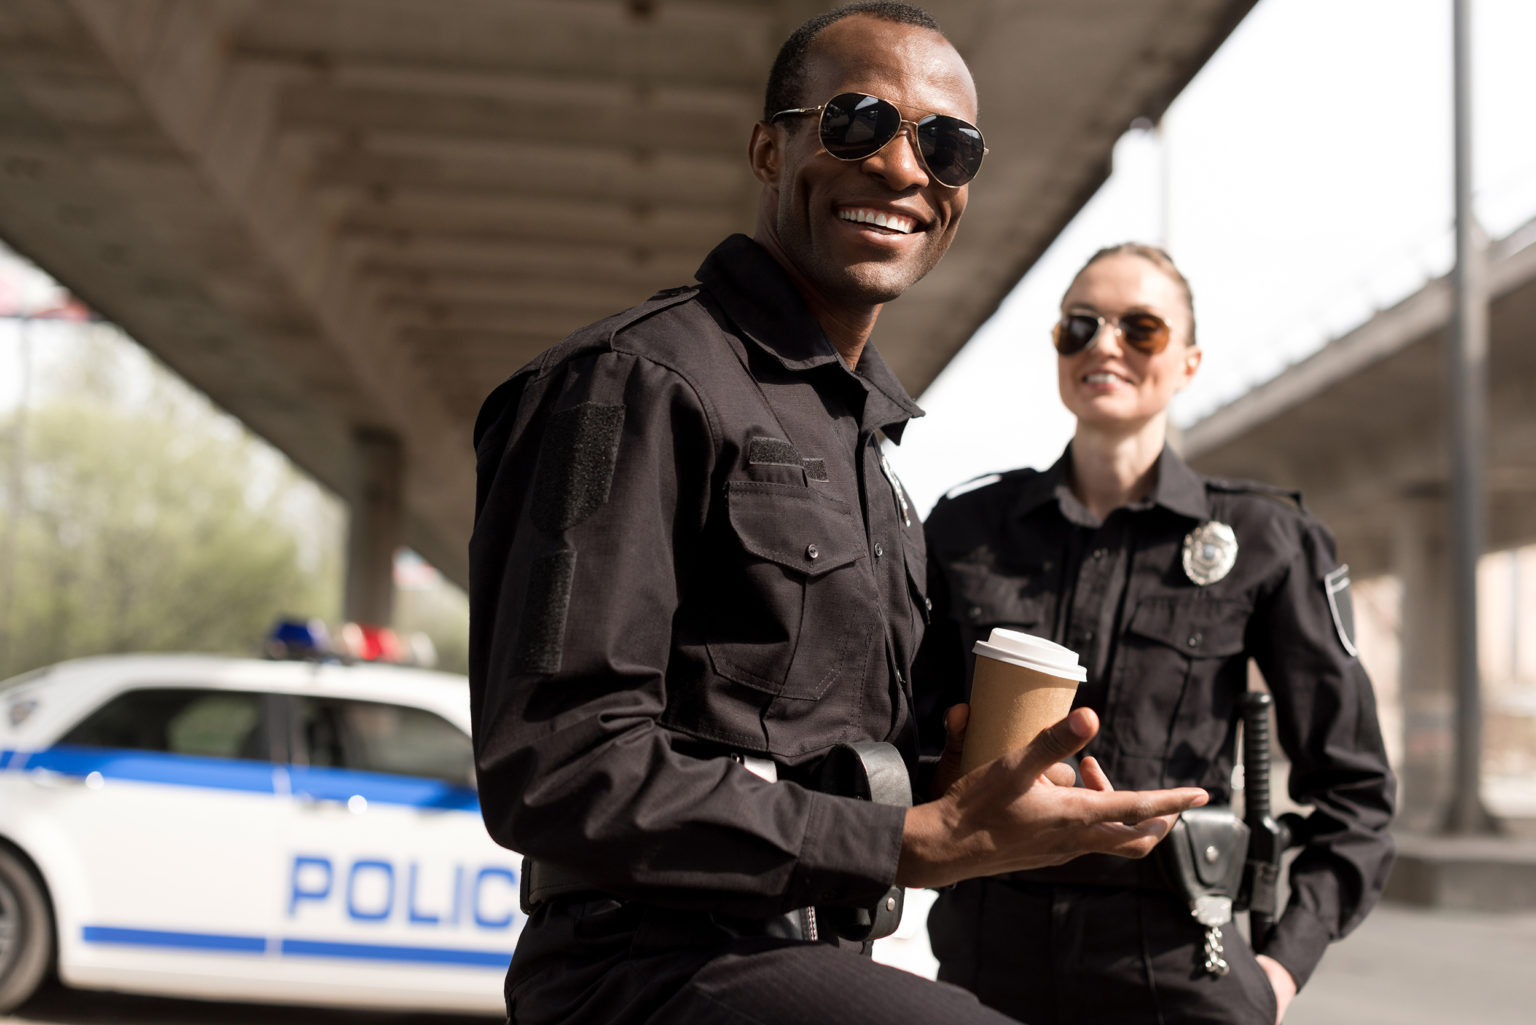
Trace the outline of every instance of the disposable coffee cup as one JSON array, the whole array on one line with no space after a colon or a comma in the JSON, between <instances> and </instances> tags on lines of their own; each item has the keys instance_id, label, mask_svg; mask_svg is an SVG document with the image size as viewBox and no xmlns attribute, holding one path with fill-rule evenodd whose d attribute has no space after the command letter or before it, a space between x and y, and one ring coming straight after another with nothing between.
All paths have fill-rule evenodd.
<instances>
[{"instance_id":1,"label":"disposable coffee cup","mask_svg":"<svg viewBox=\"0 0 1536 1025\"><path fill-rule=\"evenodd\" d=\"M1000 628L992 630L988 639L974 644L975 662L972 680L969 717L961 763L962 772L967 772L1010 751L1028 745L1044 730L1069 714L1078 685L1086 679L1086 668L1079 665L1077 653L1048 639Z\"/></svg>"}]
</instances>

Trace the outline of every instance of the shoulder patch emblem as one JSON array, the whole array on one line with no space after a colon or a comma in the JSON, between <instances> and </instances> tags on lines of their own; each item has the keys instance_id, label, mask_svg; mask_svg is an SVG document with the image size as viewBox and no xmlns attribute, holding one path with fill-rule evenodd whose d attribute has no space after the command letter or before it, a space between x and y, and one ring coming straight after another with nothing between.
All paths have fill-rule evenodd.
<instances>
[{"instance_id":1,"label":"shoulder patch emblem","mask_svg":"<svg viewBox=\"0 0 1536 1025\"><path fill-rule=\"evenodd\" d=\"M1182 557L1183 567L1190 580L1197 585L1205 586L1223 579L1235 565L1238 549L1235 533L1228 524L1213 520L1199 525L1186 536L1183 544Z\"/></svg>"},{"instance_id":2,"label":"shoulder patch emblem","mask_svg":"<svg viewBox=\"0 0 1536 1025\"><path fill-rule=\"evenodd\" d=\"M1345 563L1324 576L1323 584L1335 630L1344 648L1351 657L1359 656L1354 639L1355 622L1350 585L1349 567Z\"/></svg>"}]
</instances>

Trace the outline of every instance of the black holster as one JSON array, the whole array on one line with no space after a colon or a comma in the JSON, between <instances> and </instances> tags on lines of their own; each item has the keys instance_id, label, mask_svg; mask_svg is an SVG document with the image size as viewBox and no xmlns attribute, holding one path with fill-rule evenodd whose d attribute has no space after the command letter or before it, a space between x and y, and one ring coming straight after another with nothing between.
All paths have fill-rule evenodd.
<instances>
[{"instance_id":1,"label":"black holster","mask_svg":"<svg viewBox=\"0 0 1536 1025\"><path fill-rule=\"evenodd\" d=\"M1202 807L1184 811L1158 849L1159 863L1172 889L1194 910L1201 906L1215 908L1225 901L1227 914L1241 907L1238 903L1242 887L1244 867L1249 847L1250 829L1230 807Z\"/></svg>"}]
</instances>

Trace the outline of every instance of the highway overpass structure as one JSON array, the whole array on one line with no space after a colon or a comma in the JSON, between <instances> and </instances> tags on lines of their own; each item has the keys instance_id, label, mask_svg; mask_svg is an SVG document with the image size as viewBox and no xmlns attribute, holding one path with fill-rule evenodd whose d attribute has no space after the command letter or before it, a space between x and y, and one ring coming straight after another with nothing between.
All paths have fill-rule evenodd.
<instances>
[{"instance_id":1,"label":"highway overpass structure","mask_svg":"<svg viewBox=\"0 0 1536 1025\"><path fill-rule=\"evenodd\" d=\"M8 0L0 9L0 236L349 503L351 517L346 616L367 622L389 622L391 552L404 543L462 585L473 498L472 424L482 398L504 377L571 330L691 277L704 253L729 232L753 230L758 190L744 155L775 48L796 24L833 4L808 0ZM877 344L909 390L920 393L1108 176L1113 143L1140 117L1156 120L1254 4L1250 0L936 0L929 5L975 72L990 150L954 251L882 324Z\"/></svg>"},{"instance_id":2,"label":"highway overpass structure","mask_svg":"<svg viewBox=\"0 0 1536 1025\"><path fill-rule=\"evenodd\" d=\"M1395 575L1402 595L1398 686L1403 720L1400 761L1405 827L1433 830L1453 801L1451 764L1456 754L1452 562L1448 523L1452 465L1446 423L1446 353L1454 306L1450 277L1434 281L1182 432L1181 449L1193 466L1212 475L1258 479L1302 492L1306 505L1331 527L1354 580ZM1536 227L1536 220L1488 246L1485 260L1489 304L1485 463L1485 551L1503 551L1536 543Z\"/></svg>"}]
</instances>

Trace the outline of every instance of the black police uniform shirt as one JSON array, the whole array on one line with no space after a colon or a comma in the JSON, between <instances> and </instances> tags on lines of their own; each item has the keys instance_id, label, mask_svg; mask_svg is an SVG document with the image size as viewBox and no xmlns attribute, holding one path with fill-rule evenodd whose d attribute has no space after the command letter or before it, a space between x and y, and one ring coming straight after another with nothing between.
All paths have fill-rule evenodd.
<instances>
[{"instance_id":1,"label":"black police uniform shirt","mask_svg":"<svg viewBox=\"0 0 1536 1025\"><path fill-rule=\"evenodd\" d=\"M936 505L926 523L933 618L914 673L924 743L940 741L944 709L966 698L975 642L999 626L1044 636L1076 650L1088 673L1074 701L1099 713L1102 730L1084 753L1096 756L1117 789L1203 786L1215 804L1230 802L1241 698L1249 686L1248 661L1254 659L1275 699L1276 737L1291 763L1290 795L1311 806L1313 836L1290 872L1291 898L1265 951L1304 983L1329 943L1358 924L1382 892L1394 852L1387 829L1396 797L1369 680L1353 651L1345 569L1336 565L1332 536L1290 494L1257 484L1202 478L1165 446L1157 464L1155 489L1146 500L1111 512L1101 524L1070 492L1070 448L1048 471L1018 470L973 489L956 488ZM1056 869L1018 874L1017 879L1161 886L1157 863L1090 855ZM1184 568L1185 537L1212 520L1229 525L1237 538L1235 562L1225 575L1200 585Z\"/></svg>"},{"instance_id":2,"label":"black police uniform shirt","mask_svg":"<svg viewBox=\"0 0 1536 1025\"><path fill-rule=\"evenodd\" d=\"M572 335L513 376L488 398L476 426L478 509L470 548L472 713L483 815L493 837L507 847L580 873L602 892L669 908L699 908L726 915L764 916L811 905L868 906L894 879L904 822L903 809L819 793L793 780L838 742L890 741L916 761L907 675L924 622L922 528L881 455L881 437L896 439L918 409L874 350L866 347L854 373L837 355L780 266L751 239L737 235L717 246L697 272L698 285L668 292ZM770 784L732 759L733 754L773 758L784 782Z\"/></svg>"}]
</instances>

